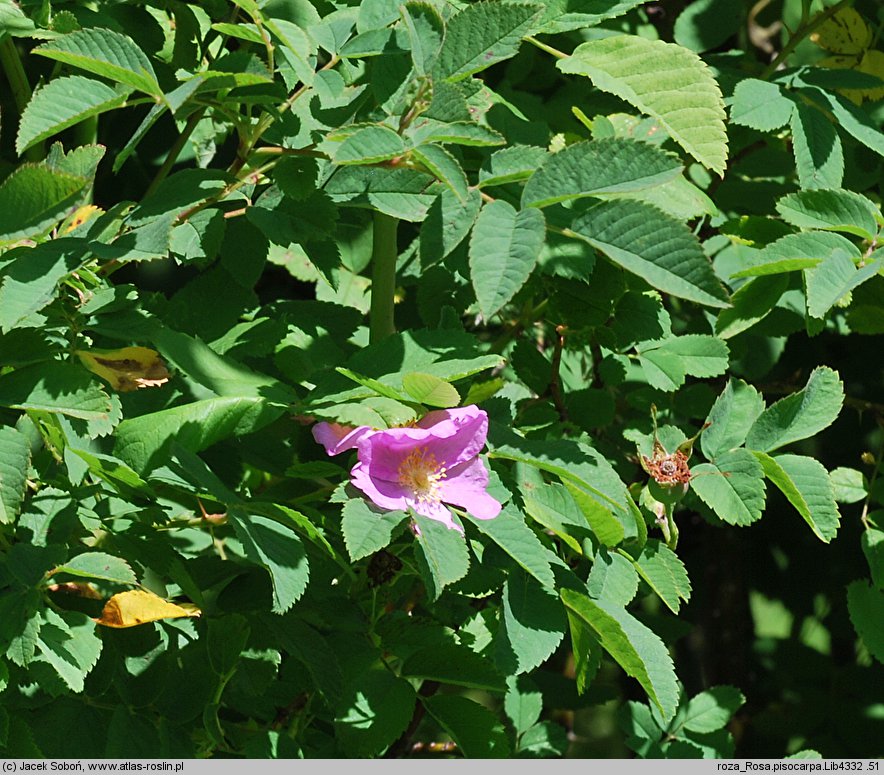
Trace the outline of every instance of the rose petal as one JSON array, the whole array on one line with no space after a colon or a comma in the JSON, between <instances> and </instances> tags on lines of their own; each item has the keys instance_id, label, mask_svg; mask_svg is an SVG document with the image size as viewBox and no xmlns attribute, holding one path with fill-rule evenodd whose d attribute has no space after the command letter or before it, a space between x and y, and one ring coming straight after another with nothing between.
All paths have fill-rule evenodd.
<instances>
[{"instance_id":1,"label":"rose petal","mask_svg":"<svg viewBox=\"0 0 884 775\"><path fill-rule=\"evenodd\" d=\"M441 502L427 501L416 501L410 500L409 505L416 513L442 523L446 525L449 529L453 529L463 533L463 528L454 522L450 511Z\"/></svg>"},{"instance_id":2,"label":"rose petal","mask_svg":"<svg viewBox=\"0 0 884 775\"><path fill-rule=\"evenodd\" d=\"M500 513L502 505L486 491L489 480L488 472L480 459L476 458L471 461L448 471L446 478L439 483L439 494L443 501L466 509L472 517L483 520L492 519Z\"/></svg>"},{"instance_id":3,"label":"rose petal","mask_svg":"<svg viewBox=\"0 0 884 775\"><path fill-rule=\"evenodd\" d=\"M354 428L336 423L320 422L312 427L312 435L316 441L324 446L329 456L335 456L347 450L355 448L360 440L374 431L368 426L361 426Z\"/></svg>"}]
</instances>

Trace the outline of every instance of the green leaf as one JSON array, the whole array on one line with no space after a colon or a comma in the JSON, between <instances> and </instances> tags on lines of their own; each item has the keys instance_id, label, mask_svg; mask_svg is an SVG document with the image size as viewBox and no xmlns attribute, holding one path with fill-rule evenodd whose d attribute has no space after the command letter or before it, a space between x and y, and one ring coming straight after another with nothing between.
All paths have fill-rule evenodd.
<instances>
[{"instance_id":1,"label":"green leaf","mask_svg":"<svg viewBox=\"0 0 884 775\"><path fill-rule=\"evenodd\" d=\"M44 622L40 630L37 646L40 653L40 660L48 662L72 691L78 693L83 691L85 678L97 662L102 648L102 641L95 633L96 625L86 614L70 611L57 612L48 608L43 611Z\"/></svg>"},{"instance_id":2,"label":"green leaf","mask_svg":"<svg viewBox=\"0 0 884 775\"><path fill-rule=\"evenodd\" d=\"M580 486L567 478L563 478L563 484L580 510L595 536L602 545L612 547L617 545L625 539L626 533L623 524L606 505L593 497Z\"/></svg>"},{"instance_id":3,"label":"green leaf","mask_svg":"<svg viewBox=\"0 0 884 775\"><path fill-rule=\"evenodd\" d=\"M880 662L884 663L884 592L870 586L868 582L861 580L853 581L848 587L847 592L848 611L854 627L870 653Z\"/></svg>"},{"instance_id":4,"label":"green leaf","mask_svg":"<svg viewBox=\"0 0 884 775\"><path fill-rule=\"evenodd\" d=\"M482 201L479 191L475 189L470 189L466 201L461 201L451 189L444 189L431 206L420 229L419 244L420 259L423 267L427 267L445 258L460 244L472 228L479 214Z\"/></svg>"},{"instance_id":5,"label":"green leaf","mask_svg":"<svg viewBox=\"0 0 884 775\"><path fill-rule=\"evenodd\" d=\"M846 238L838 234L821 231L786 235L767 245L758 253L757 264L733 274L734 278L782 273L813 267L831 255L833 251L840 249L857 258L861 255L860 251Z\"/></svg>"},{"instance_id":6,"label":"green leaf","mask_svg":"<svg viewBox=\"0 0 884 775\"><path fill-rule=\"evenodd\" d=\"M504 700L505 715L511 720L518 736L520 736L536 724L543 709L543 696L535 684L526 676L510 676L507 680L507 690Z\"/></svg>"},{"instance_id":7,"label":"green leaf","mask_svg":"<svg viewBox=\"0 0 884 775\"><path fill-rule=\"evenodd\" d=\"M698 53L718 48L740 29L744 22L744 8L740 0L698 0L685 7L676 20L673 31L675 42Z\"/></svg>"},{"instance_id":8,"label":"green leaf","mask_svg":"<svg viewBox=\"0 0 884 775\"><path fill-rule=\"evenodd\" d=\"M680 174L682 167L679 159L648 143L618 138L610 138L600 140L576 143L548 157L528 181L522 193L522 207L543 207L566 200L604 194L636 192L673 180Z\"/></svg>"},{"instance_id":9,"label":"green leaf","mask_svg":"<svg viewBox=\"0 0 884 775\"><path fill-rule=\"evenodd\" d=\"M482 314L488 319L509 302L530 276L545 240L545 220L541 212L535 208L518 211L506 202L498 200L484 206L473 230L470 242L470 270L472 282Z\"/></svg>"},{"instance_id":10,"label":"green leaf","mask_svg":"<svg viewBox=\"0 0 884 775\"><path fill-rule=\"evenodd\" d=\"M336 169L326 183L324 189L334 202L355 206L373 208L399 219L415 222L423 221L438 194L427 190L434 180L432 176L419 171L402 168L389 169L381 167L349 166L345 165Z\"/></svg>"},{"instance_id":11,"label":"green leaf","mask_svg":"<svg viewBox=\"0 0 884 775\"><path fill-rule=\"evenodd\" d=\"M470 195L468 187L468 181L463 169L455 157L441 146L425 144L411 150L411 155L417 161L429 172L448 187L462 203L466 203Z\"/></svg>"},{"instance_id":12,"label":"green leaf","mask_svg":"<svg viewBox=\"0 0 884 775\"><path fill-rule=\"evenodd\" d=\"M730 115L732 123L748 127L764 132L770 132L787 124L792 116L795 103L784 95L777 84L752 78L748 78L739 82L735 88L731 104Z\"/></svg>"},{"instance_id":13,"label":"green leaf","mask_svg":"<svg viewBox=\"0 0 884 775\"><path fill-rule=\"evenodd\" d=\"M109 420L112 409L111 400L88 371L70 362L51 361L21 368L0 377L0 405L16 409L46 411L86 420Z\"/></svg>"},{"instance_id":14,"label":"green leaf","mask_svg":"<svg viewBox=\"0 0 884 775\"><path fill-rule=\"evenodd\" d=\"M545 5L544 15L541 19L541 27L540 31L552 34L597 26L600 22L621 16L641 4L641 0L549 0Z\"/></svg>"},{"instance_id":15,"label":"green leaf","mask_svg":"<svg viewBox=\"0 0 884 775\"><path fill-rule=\"evenodd\" d=\"M350 558L354 562L370 555L388 546L402 521L407 517L406 513L398 511L382 512L375 510L363 499L350 499L343 506L341 527L344 539Z\"/></svg>"},{"instance_id":16,"label":"green leaf","mask_svg":"<svg viewBox=\"0 0 884 775\"><path fill-rule=\"evenodd\" d=\"M636 679L667 721L674 716L678 703L678 687L672 660L664 643L658 636L621 607L602 600L594 600L571 589L561 589L560 594L570 616L575 617L592 631L599 643L630 676Z\"/></svg>"},{"instance_id":17,"label":"green leaf","mask_svg":"<svg viewBox=\"0 0 884 775\"><path fill-rule=\"evenodd\" d=\"M414 400L426 406L445 408L456 407L460 402L460 396L455 388L447 382L433 375L415 372L410 372L403 375L402 380L403 388Z\"/></svg>"},{"instance_id":18,"label":"green leaf","mask_svg":"<svg viewBox=\"0 0 884 775\"><path fill-rule=\"evenodd\" d=\"M756 458L760 461L766 477L778 487L807 523L820 540L828 544L835 536L839 527L840 515L834 497L833 487L828 473L823 465L813 458L794 455L781 455L774 457L755 451Z\"/></svg>"},{"instance_id":19,"label":"green leaf","mask_svg":"<svg viewBox=\"0 0 884 775\"><path fill-rule=\"evenodd\" d=\"M130 92L127 88L113 88L97 80L80 76L59 77L37 89L21 116L16 143L16 152L20 155L30 147L88 118L119 107L124 104Z\"/></svg>"},{"instance_id":20,"label":"green leaf","mask_svg":"<svg viewBox=\"0 0 884 775\"><path fill-rule=\"evenodd\" d=\"M727 157L727 137L724 124L725 113L720 89L705 63L694 53L678 45L629 35L615 35L580 44L570 56L556 64L564 72L588 76L597 88L616 95L641 111L657 119L675 141L700 163L720 174L724 173Z\"/></svg>"},{"instance_id":21,"label":"green leaf","mask_svg":"<svg viewBox=\"0 0 884 775\"><path fill-rule=\"evenodd\" d=\"M682 724L683 728L689 731L699 733L709 733L723 728L730 720L733 715L745 702L745 697L737 688L727 685L718 685L711 688L693 697L688 704Z\"/></svg>"},{"instance_id":22,"label":"green leaf","mask_svg":"<svg viewBox=\"0 0 884 775\"><path fill-rule=\"evenodd\" d=\"M869 565L872 582L877 589L884 590L884 531L871 527L864 530L861 539L862 548Z\"/></svg>"},{"instance_id":23,"label":"green leaf","mask_svg":"<svg viewBox=\"0 0 884 775\"><path fill-rule=\"evenodd\" d=\"M137 578L131 567L124 559L100 552L85 552L76 556L54 569L54 574L64 573L79 577L95 579L118 584L137 584Z\"/></svg>"},{"instance_id":24,"label":"green leaf","mask_svg":"<svg viewBox=\"0 0 884 775\"><path fill-rule=\"evenodd\" d=\"M872 202L860 194L851 191L838 189L821 189L810 191L802 191L786 195L777 202L776 209L788 223L806 229L817 229L846 232L871 240L877 232L876 209Z\"/></svg>"},{"instance_id":25,"label":"green leaf","mask_svg":"<svg viewBox=\"0 0 884 775\"><path fill-rule=\"evenodd\" d=\"M799 182L803 189L839 189L842 185L844 173L844 157L841 140L833 123L819 110L802 102L797 102L794 107L790 124L793 138L792 147L795 159Z\"/></svg>"},{"instance_id":26,"label":"green leaf","mask_svg":"<svg viewBox=\"0 0 884 775\"><path fill-rule=\"evenodd\" d=\"M731 297L732 307L721 311L715 323L715 335L722 339L728 339L749 329L768 315L788 288L789 278L783 275L772 275L770 276L761 276L743 284Z\"/></svg>"},{"instance_id":27,"label":"green leaf","mask_svg":"<svg viewBox=\"0 0 884 775\"><path fill-rule=\"evenodd\" d=\"M274 520L241 512L237 509L230 509L229 518L249 560L267 570L270 576L273 590L272 611L282 615L300 598L306 588L309 574L308 558L301 540L294 532Z\"/></svg>"},{"instance_id":28,"label":"green leaf","mask_svg":"<svg viewBox=\"0 0 884 775\"><path fill-rule=\"evenodd\" d=\"M198 452L227 437L245 435L267 425L283 413L282 407L275 406L260 398L231 396L207 399L125 420L117 427L114 454L141 474L161 464L172 444L176 442L190 451Z\"/></svg>"},{"instance_id":29,"label":"green leaf","mask_svg":"<svg viewBox=\"0 0 884 775\"><path fill-rule=\"evenodd\" d=\"M504 586L503 603L503 624L508 650L515 657L515 666L510 661L510 654L504 649L503 658L508 674L518 674L528 672L544 663L556 650L564 637L566 626L566 618L553 590L544 588L525 573L509 573Z\"/></svg>"},{"instance_id":30,"label":"green leaf","mask_svg":"<svg viewBox=\"0 0 884 775\"><path fill-rule=\"evenodd\" d=\"M545 587L554 587L555 580L550 564L550 558L554 557L543 544L531 528L526 525L523 516L511 506L507 506L493 520L470 520L480 532L487 536L499 546L521 567Z\"/></svg>"},{"instance_id":31,"label":"green leaf","mask_svg":"<svg viewBox=\"0 0 884 775\"><path fill-rule=\"evenodd\" d=\"M428 2L408 2L403 6L401 11L403 20L407 29L411 46L411 54L415 72L422 76L429 74L439 55L442 47L445 32L444 23L437 9Z\"/></svg>"},{"instance_id":32,"label":"green leaf","mask_svg":"<svg viewBox=\"0 0 884 775\"><path fill-rule=\"evenodd\" d=\"M0 271L0 330L11 331L16 325L42 309L55 299L59 283L87 260L86 248L80 240L62 238L49 241L33 247L21 247L8 251L3 257L9 262Z\"/></svg>"},{"instance_id":33,"label":"green leaf","mask_svg":"<svg viewBox=\"0 0 884 775\"><path fill-rule=\"evenodd\" d=\"M812 436L830 425L839 414L844 397L842 385L838 373L826 367L817 367L811 373L805 388L782 399L767 408L756 420L749 432L745 445L750 449L769 452L790 443Z\"/></svg>"},{"instance_id":34,"label":"green leaf","mask_svg":"<svg viewBox=\"0 0 884 775\"><path fill-rule=\"evenodd\" d=\"M363 127L348 135L334 152L333 157L334 162L339 165L352 164L373 164L405 154L405 145L401 137L393 130L384 126L376 125Z\"/></svg>"},{"instance_id":35,"label":"green leaf","mask_svg":"<svg viewBox=\"0 0 884 775\"><path fill-rule=\"evenodd\" d=\"M878 154L884 157L884 138L879 125L866 112L859 108L846 98L838 94L818 89L808 90L827 103L839 127L850 134L853 138Z\"/></svg>"},{"instance_id":36,"label":"green leaf","mask_svg":"<svg viewBox=\"0 0 884 775\"><path fill-rule=\"evenodd\" d=\"M146 55L130 37L109 29L96 27L80 30L57 38L33 49L32 53L47 57L123 84L156 97L162 97L162 92L152 66Z\"/></svg>"},{"instance_id":37,"label":"green leaf","mask_svg":"<svg viewBox=\"0 0 884 775\"><path fill-rule=\"evenodd\" d=\"M604 547L600 547L594 559L586 584L590 597L597 600L603 599L610 603L626 607L632 600L638 591L639 583L639 576L636 568L628 558L618 553L610 553Z\"/></svg>"},{"instance_id":38,"label":"green leaf","mask_svg":"<svg viewBox=\"0 0 884 775\"><path fill-rule=\"evenodd\" d=\"M579 554L583 553L580 542L570 533L576 528L586 531L587 525L582 513L571 495L562 483L528 485L521 487L524 506L526 513L544 528L550 531L563 541L571 550ZM622 531L622 527L617 533L618 537Z\"/></svg>"},{"instance_id":39,"label":"green leaf","mask_svg":"<svg viewBox=\"0 0 884 775\"><path fill-rule=\"evenodd\" d=\"M44 164L22 164L0 183L0 244L38 235L60 220L73 205L89 181L84 177L59 172Z\"/></svg>"},{"instance_id":40,"label":"green leaf","mask_svg":"<svg viewBox=\"0 0 884 775\"><path fill-rule=\"evenodd\" d=\"M706 419L708 426L701 435L700 441L703 454L709 459L714 461L719 455L741 446L746 439L750 429L764 409L764 399L754 387L741 380L731 379L713 405Z\"/></svg>"},{"instance_id":41,"label":"green leaf","mask_svg":"<svg viewBox=\"0 0 884 775\"><path fill-rule=\"evenodd\" d=\"M682 223L650 205L638 201L617 200L598 204L576 219L572 225L572 230L616 264L646 280L650 285L664 292L708 306L723 308L728 306L727 295L717 278L695 235Z\"/></svg>"},{"instance_id":42,"label":"green leaf","mask_svg":"<svg viewBox=\"0 0 884 775\"><path fill-rule=\"evenodd\" d=\"M485 126L469 121L456 121L446 122L422 117L410 131L412 140L415 145L420 145L432 143L445 144L452 144L476 147L490 147L504 145L506 141L503 135Z\"/></svg>"},{"instance_id":43,"label":"green leaf","mask_svg":"<svg viewBox=\"0 0 884 775\"><path fill-rule=\"evenodd\" d=\"M0 427L0 524L12 524L19 511L25 493L31 453L29 439L13 427Z\"/></svg>"},{"instance_id":44,"label":"green leaf","mask_svg":"<svg viewBox=\"0 0 884 775\"><path fill-rule=\"evenodd\" d=\"M712 377L723 373L727 370L729 353L727 344L722 340L713 336L698 334L687 335L649 342L640 342L636 347L639 357L639 361L643 366L651 384L663 390L673 390L682 385L687 374L699 377Z\"/></svg>"},{"instance_id":45,"label":"green leaf","mask_svg":"<svg viewBox=\"0 0 884 775\"><path fill-rule=\"evenodd\" d=\"M634 563L638 573L674 614L678 615L682 599L687 603L691 593L691 585L686 568L679 557L663 543L657 540L649 540Z\"/></svg>"},{"instance_id":46,"label":"green leaf","mask_svg":"<svg viewBox=\"0 0 884 775\"><path fill-rule=\"evenodd\" d=\"M507 759L510 755L510 750L505 731L501 722L486 708L466 697L453 695L435 695L420 699L428 713L434 718L451 737L465 757L483 759L494 758Z\"/></svg>"},{"instance_id":47,"label":"green leaf","mask_svg":"<svg viewBox=\"0 0 884 775\"><path fill-rule=\"evenodd\" d=\"M437 78L453 81L460 80L513 56L517 53L522 38L530 33L541 10L541 6L522 3L485 0L467 6L448 20L444 41L436 68Z\"/></svg>"},{"instance_id":48,"label":"green leaf","mask_svg":"<svg viewBox=\"0 0 884 775\"><path fill-rule=\"evenodd\" d=\"M372 668L361 673L339 703L335 716L335 732L341 746L348 756L359 757L371 757L379 755L398 739L405 730L414 713L415 691L407 681L397 677L387 668Z\"/></svg>"},{"instance_id":49,"label":"green leaf","mask_svg":"<svg viewBox=\"0 0 884 775\"><path fill-rule=\"evenodd\" d=\"M533 146L519 145L512 145L494 152L490 155L479 171L479 188L518 182L529 179L542 165L549 155L545 149Z\"/></svg>"},{"instance_id":50,"label":"green leaf","mask_svg":"<svg viewBox=\"0 0 884 775\"><path fill-rule=\"evenodd\" d=\"M417 536L417 545L421 551L416 553L430 600L436 600L446 586L464 577L468 572L470 563L469 554L464 536L457 530L450 529L441 522L426 518L418 518L416 522L419 532Z\"/></svg>"},{"instance_id":51,"label":"green leaf","mask_svg":"<svg viewBox=\"0 0 884 775\"><path fill-rule=\"evenodd\" d=\"M854 289L866 281L876 276L884 265L884 258L873 261L858 269L848 254L837 248L831 255L816 266L806 270L806 293L808 314L815 318L823 318L829 310Z\"/></svg>"},{"instance_id":52,"label":"green leaf","mask_svg":"<svg viewBox=\"0 0 884 775\"><path fill-rule=\"evenodd\" d=\"M867 488L864 476L860 470L845 467L839 467L829 472L834 492L834 498L836 502L848 504L858 502L864 499L867 494Z\"/></svg>"},{"instance_id":53,"label":"green leaf","mask_svg":"<svg viewBox=\"0 0 884 775\"><path fill-rule=\"evenodd\" d=\"M468 648L450 643L441 643L432 646L420 648L412 653L403 662L399 672L403 677L437 681L441 683L492 692L503 692L505 688L505 678L491 662Z\"/></svg>"},{"instance_id":54,"label":"green leaf","mask_svg":"<svg viewBox=\"0 0 884 775\"><path fill-rule=\"evenodd\" d=\"M727 524L744 526L752 523L761 517L765 502L764 472L761 465L752 453L744 449L736 449L717 455L715 462L697 465L692 470L691 486L696 494Z\"/></svg>"}]
</instances>

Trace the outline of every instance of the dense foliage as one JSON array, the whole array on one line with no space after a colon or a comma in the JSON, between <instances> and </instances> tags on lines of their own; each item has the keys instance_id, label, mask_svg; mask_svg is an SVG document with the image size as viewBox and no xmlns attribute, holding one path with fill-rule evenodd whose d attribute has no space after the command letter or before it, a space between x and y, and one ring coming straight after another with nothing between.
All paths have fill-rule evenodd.
<instances>
[{"instance_id":1,"label":"dense foliage","mask_svg":"<svg viewBox=\"0 0 884 775\"><path fill-rule=\"evenodd\" d=\"M1 0L0 5L0 624L0 753L6 756L245 757L781 757L873 757L881 754L884 641L884 417L882 192L884 144L884 14L877 0L660 0L479 0Z\"/></svg>"}]
</instances>

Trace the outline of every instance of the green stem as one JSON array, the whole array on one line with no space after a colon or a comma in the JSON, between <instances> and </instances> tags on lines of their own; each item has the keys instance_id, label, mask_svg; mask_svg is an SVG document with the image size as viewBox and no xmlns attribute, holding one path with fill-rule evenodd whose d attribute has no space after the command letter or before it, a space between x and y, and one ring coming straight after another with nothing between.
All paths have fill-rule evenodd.
<instances>
[{"instance_id":1,"label":"green stem","mask_svg":"<svg viewBox=\"0 0 884 775\"><path fill-rule=\"evenodd\" d=\"M830 18L842 9L851 5L854 0L842 0L814 17L810 22L799 27L776 57L760 75L761 80L767 80L775 73L778 68L800 43Z\"/></svg>"},{"instance_id":2,"label":"green stem","mask_svg":"<svg viewBox=\"0 0 884 775\"><path fill-rule=\"evenodd\" d=\"M525 38L525 41L546 52L558 59L565 59L570 56L559 50L545 44L533 37L530 36Z\"/></svg>"},{"instance_id":3,"label":"green stem","mask_svg":"<svg viewBox=\"0 0 884 775\"><path fill-rule=\"evenodd\" d=\"M0 63L8 81L19 116L22 115L32 96L32 92L14 41L12 37L7 36L0 41ZM30 161L39 161L45 156L42 142L34 145L25 152L25 157Z\"/></svg>"},{"instance_id":4,"label":"green stem","mask_svg":"<svg viewBox=\"0 0 884 775\"><path fill-rule=\"evenodd\" d=\"M145 197L153 194L170 172L182 150L206 112L206 107L196 111L190 115L182 131L176 139L164 161L145 193Z\"/></svg>"},{"instance_id":5,"label":"green stem","mask_svg":"<svg viewBox=\"0 0 884 775\"><path fill-rule=\"evenodd\" d=\"M665 504L665 514L668 531L664 531L666 534L666 543L669 548L674 551L677 546L679 536L679 532L674 517L674 504Z\"/></svg>"},{"instance_id":6,"label":"green stem","mask_svg":"<svg viewBox=\"0 0 884 775\"><path fill-rule=\"evenodd\" d=\"M394 312L394 298L396 283L396 265L398 253L397 238L398 220L381 212L375 212L373 227L372 275L370 317L370 343L376 343L395 333Z\"/></svg>"}]
</instances>

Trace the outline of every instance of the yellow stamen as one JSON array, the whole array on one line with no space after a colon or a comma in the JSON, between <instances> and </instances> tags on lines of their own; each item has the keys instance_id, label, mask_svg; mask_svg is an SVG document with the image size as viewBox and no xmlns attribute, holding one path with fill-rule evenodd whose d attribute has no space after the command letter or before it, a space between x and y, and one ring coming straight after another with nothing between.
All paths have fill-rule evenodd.
<instances>
[{"instance_id":1,"label":"yellow stamen","mask_svg":"<svg viewBox=\"0 0 884 775\"><path fill-rule=\"evenodd\" d=\"M419 447L414 450L403 460L398 469L399 483L412 492L415 499L420 502L440 502L439 489L439 482L446 477L446 467L440 466L434 455L427 451L427 447Z\"/></svg>"}]
</instances>

